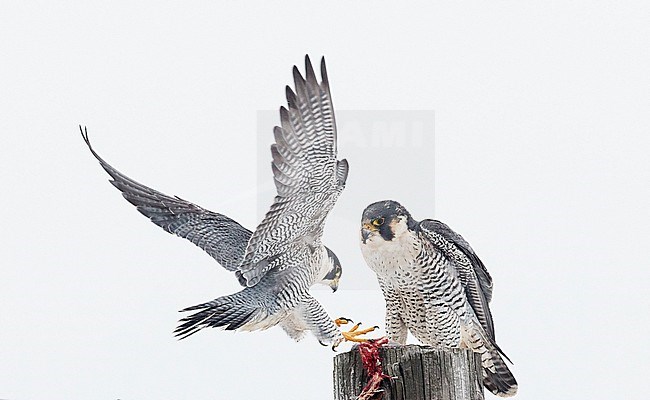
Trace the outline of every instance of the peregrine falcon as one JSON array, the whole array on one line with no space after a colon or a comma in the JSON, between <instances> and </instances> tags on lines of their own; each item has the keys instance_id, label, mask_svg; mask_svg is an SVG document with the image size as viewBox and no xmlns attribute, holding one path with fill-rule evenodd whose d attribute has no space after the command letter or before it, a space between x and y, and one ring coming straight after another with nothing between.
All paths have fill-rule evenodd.
<instances>
[{"instance_id":1,"label":"peregrine falcon","mask_svg":"<svg viewBox=\"0 0 650 400\"><path fill-rule=\"evenodd\" d=\"M496 344L493 321L489 307L493 286L492 279L486 268L468 243L459 235L442 222L428 219L419 222L413 219L407 210L399 203L390 200L372 203L363 211L361 223L361 250L367 264L376 274L386 302L386 330L389 338L401 344L406 342L408 329L421 343L432 346L452 348L459 347L468 348L481 354L484 386L494 394L504 397L513 396L517 390L517 382L501 356L508 358Z\"/></svg>"},{"instance_id":2,"label":"peregrine falcon","mask_svg":"<svg viewBox=\"0 0 650 400\"><path fill-rule=\"evenodd\" d=\"M310 330L323 345L336 344L342 340L342 334L318 301L308 291L316 283L328 285L335 291L342 271L338 257L321 243L325 220L344 187L348 173L347 160L337 160L337 132L324 57L321 61L321 83L317 81L310 59L305 57L305 78L294 65L293 72L295 91L286 86L287 107L280 107L281 126L274 129L275 143L271 146L272 168L277 194L270 209L254 233L226 216L206 209L177 197L169 196L136 182L118 171L101 158L90 145L87 133L82 130L82 135L90 150L111 177L111 182L137 210L166 231L187 239L205 251L226 269L235 273L243 289L239 292L182 310L195 312L182 319L175 333L182 339L204 328L219 327L229 330L250 331L267 329L278 324L295 340L300 340Z\"/></svg>"}]
</instances>

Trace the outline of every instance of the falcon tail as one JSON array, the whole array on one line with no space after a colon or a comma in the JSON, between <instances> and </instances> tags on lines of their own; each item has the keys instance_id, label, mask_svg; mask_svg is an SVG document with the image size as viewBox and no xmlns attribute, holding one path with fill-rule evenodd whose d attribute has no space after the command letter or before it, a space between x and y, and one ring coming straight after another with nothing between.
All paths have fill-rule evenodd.
<instances>
[{"instance_id":1,"label":"falcon tail","mask_svg":"<svg viewBox=\"0 0 650 400\"><path fill-rule=\"evenodd\" d=\"M180 324L174 332L179 339L183 339L195 333L204 328L213 327L220 327L226 330L248 330L263 329L264 327L254 326L248 326L259 320L263 315L262 307L254 302L256 296L251 288L246 288L243 290L231 295L220 297L212 301L181 310L181 312L193 311L197 312L180 320Z\"/></svg>"},{"instance_id":2,"label":"falcon tail","mask_svg":"<svg viewBox=\"0 0 650 400\"><path fill-rule=\"evenodd\" d=\"M516 394L518 386L516 381L513 375L505 363L503 359L497 350L493 349L488 351L484 356L487 354L487 359L483 359L484 386L494 394L501 397L510 397Z\"/></svg>"}]
</instances>

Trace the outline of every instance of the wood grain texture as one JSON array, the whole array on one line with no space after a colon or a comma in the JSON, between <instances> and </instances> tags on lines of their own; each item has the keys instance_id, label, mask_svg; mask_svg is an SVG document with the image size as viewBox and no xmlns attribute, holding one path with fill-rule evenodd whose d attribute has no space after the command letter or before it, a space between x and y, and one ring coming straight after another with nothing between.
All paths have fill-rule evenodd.
<instances>
[{"instance_id":1,"label":"wood grain texture","mask_svg":"<svg viewBox=\"0 0 650 400\"><path fill-rule=\"evenodd\" d=\"M380 351L384 373L394 378L384 380L382 385L383 393L382 400L484 400L480 355L469 350L461 349L450 349L440 350L425 346L413 345L404 346L384 346ZM360 354L356 348L348 352L337 355L334 359L334 400L356 400L368 378L362 366Z\"/></svg>"}]
</instances>

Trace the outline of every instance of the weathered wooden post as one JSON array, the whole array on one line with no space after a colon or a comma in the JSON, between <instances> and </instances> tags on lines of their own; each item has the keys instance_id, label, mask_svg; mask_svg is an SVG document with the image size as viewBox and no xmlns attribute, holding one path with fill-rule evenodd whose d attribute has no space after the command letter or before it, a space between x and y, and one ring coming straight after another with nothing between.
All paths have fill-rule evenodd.
<instances>
[{"instance_id":1,"label":"weathered wooden post","mask_svg":"<svg viewBox=\"0 0 650 400\"><path fill-rule=\"evenodd\" d=\"M469 350L461 349L438 350L430 347L413 345L385 346L379 349L383 372L394 379L384 379L381 386L382 400L484 400L480 355ZM334 400L356 400L367 381L368 377L363 367L359 350L355 349L338 355L334 359Z\"/></svg>"}]
</instances>

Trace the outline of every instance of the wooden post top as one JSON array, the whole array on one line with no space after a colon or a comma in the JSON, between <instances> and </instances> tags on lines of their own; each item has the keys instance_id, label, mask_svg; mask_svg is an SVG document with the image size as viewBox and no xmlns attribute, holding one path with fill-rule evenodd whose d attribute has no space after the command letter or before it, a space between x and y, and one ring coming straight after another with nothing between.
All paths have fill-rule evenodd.
<instances>
[{"instance_id":1,"label":"wooden post top","mask_svg":"<svg viewBox=\"0 0 650 400\"><path fill-rule=\"evenodd\" d=\"M389 345L380 348L379 352L383 373L393 378L384 379L381 386L382 396L369 397L385 400L483 400L483 380L480 355L466 349L438 349L426 346L414 345L395 346ZM334 357L334 400L356 400L367 382L368 376L364 370L358 347L348 352L339 354Z\"/></svg>"}]
</instances>

